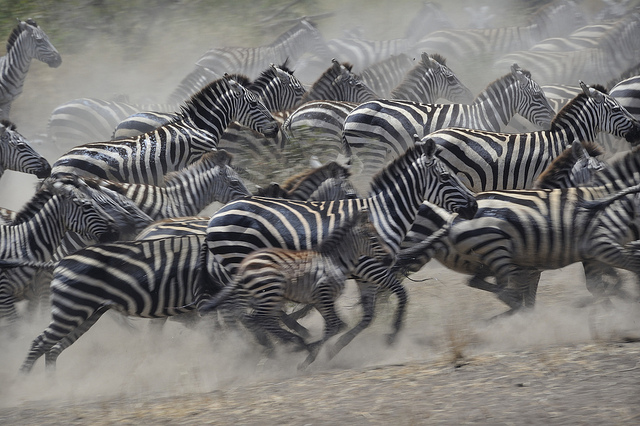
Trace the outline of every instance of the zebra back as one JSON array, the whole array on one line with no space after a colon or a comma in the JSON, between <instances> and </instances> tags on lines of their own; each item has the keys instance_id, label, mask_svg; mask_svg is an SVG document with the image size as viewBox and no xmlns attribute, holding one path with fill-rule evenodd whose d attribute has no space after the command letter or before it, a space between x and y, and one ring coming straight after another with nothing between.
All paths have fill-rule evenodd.
<instances>
[{"instance_id":1,"label":"zebra back","mask_svg":"<svg viewBox=\"0 0 640 426\"><path fill-rule=\"evenodd\" d=\"M361 71L359 75L363 82L375 93L382 97L387 97L396 86L401 83L406 74L413 66L413 62L408 55L402 53L397 55L393 55L385 59L375 63Z\"/></svg>"},{"instance_id":2,"label":"zebra back","mask_svg":"<svg viewBox=\"0 0 640 426\"><path fill-rule=\"evenodd\" d=\"M390 92L390 98L395 99L408 100L425 103L433 103L440 98L446 99L454 103L467 103L473 101L473 94L458 78L451 69L447 67L445 58L437 54L429 55L423 52L421 56L421 61L405 75L404 79Z\"/></svg>"},{"instance_id":3,"label":"zebra back","mask_svg":"<svg viewBox=\"0 0 640 426\"><path fill-rule=\"evenodd\" d=\"M17 131L15 124L7 120L0 120L0 178L5 170L12 170L36 175L40 179L45 178L50 175L51 167L48 161L34 150L29 144L26 138Z\"/></svg>"}]
</instances>

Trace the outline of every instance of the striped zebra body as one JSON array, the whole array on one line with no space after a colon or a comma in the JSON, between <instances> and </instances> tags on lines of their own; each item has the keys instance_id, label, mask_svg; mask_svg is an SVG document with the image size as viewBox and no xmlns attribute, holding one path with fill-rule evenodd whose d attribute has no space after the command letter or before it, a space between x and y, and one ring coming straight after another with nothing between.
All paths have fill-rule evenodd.
<instances>
[{"instance_id":1,"label":"striped zebra body","mask_svg":"<svg viewBox=\"0 0 640 426\"><path fill-rule=\"evenodd\" d=\"M7 120L0 120L0 177L3 175L5 170L12 170L32 174L41 179L49 176L51 169L49 162L32 148L24 137L16 129L15 124Z\"/></svg>"},{"instance_id":2,"label":"striped zebra body","mask_svg":"<svg viewBox=\"0 0 640 426\"><path fill-rule=\"evenodd\" d=\"M588 88L583 85L583 93L576 97L556 115L549 130L515 134L508 134L458 128L444 129L432 133L426 137L433 140L440 146L439 157L456 173L463 183L476 192L492 190L519 189L531 188L534 181L551 162L555 158L574 141L593 141L599 131L606 132L635 144L640 140L640 123L631 116L616 100L602 92L602 87Z\"/></svg>"},{"instance_id":3,"label":"striped zebra body","mask_svg":"<svg viewBox=\"0 0 640 426\"><path fill-rule=\"evenodd\" d=\"M342 132L346 118L358 104L339 102L320 101L305 103L291 114L282 126L283 133L290 142L296 142L311 154L316 156L322 161L328 161L336 158L342 152ZM392 90L392 98L428 102L434 102L439 98L444 98L454 102L464 103L470 101L472 97L471 91L465 87L450 69L446 65L445 59L439 55L429 55L422 53L421 61L408 72L403 80Z\"/></svg>"},{"instance_id":4,"label":"striped zebra body","mask_svg":"<svg viewBox=\"0 0 640 426\"><path fill-rule=\"evenodd\" d=\"M295 26L282 34L269 45L254 47L218 47L210 49L196 62L194 70L185 77L169 97L170 101L179 102L201 89L193 86L193 82L204 81L211 82L206 78L213 76L218 79L225 73L235 73L247 75L251 79L255 78L264 69L272 63L281 64L287 61L294 67L301 56L308 52L323 58L330 58L326 43L321 34L313 24L304 18Z\"/></svg>"},{"instance_id":5,"label":"striped zebra body","mask_svg":"<svg viewBox=\"0 0 640 426\"><path fill-rule=\"evenodd\" d=\"M381 98L385 98L389 96L392 89L402 82L405 75L414 65L412 59L407 55L402 53L397 55L393 55L385 59L371 65L362 70L359 75L363 82L375 93Z\"/></svg>"},{"instance_id":6,"label":"striped zebra body","mask_svg":"<svg viewBox=\"0 0 640 426\"><path fill-rule=\"evenodd\" d=\"M205 254L208 271L221 286L227 285L245 256L258 249L268 247L278 247L296 250L313 249L345 219L351 217L358 211L367 209L375 226L383 241L396 253L405 234L414 219L419 206L424 199L433 201L459 213L464 217L472 216L475 209L475 200L465 188L460 186L457 179L450 180L448 171L440 167L439 160L435 156L435 144L428 142L424 144L418 143L376 177L373 185L372 196L368 198L321 202L309 202L253 197L229 203L216 212L209 223L206 241L208 249ZM390 288L400 299L395 324L394 336L400 328L406 301L406 293L388 273L387 268L377 262L366 261L360 263L354 273L360 280L362 302L364 311L363 319L355 332L341 340L341 346L349 341L372 321L375 296L378 288Z\"/></svg>"},{"instance_id":7,"label":"striped zebra body","mask_svg":"<svg viewBox=\"0 0 640 426\"><path fill-rule=\"evenodd\" d=\"M54 276L51 286L52 319L48 327L35 339L21 368L22 372L29 372L38 358L44 354L47 368L54 367L59 354L85 333L107 310L112 309L125 315L146 318L161 318L178 315L195 310L198 304L211 293L210 289L196 286L195 282L202 284L204 280L198 278L200 255L203 239L201 235L187 235L182 237L100 244L87 247L59 261L53 272Z\"/></svg>"},{"instance_id":8,"label":"striped zebra body","mask_svg":"<svg viewBox=\"0 0 640 426\"><path fill-rule=\"evenodd\" d=\"M154 220L172 217L192 216L198 214L210 204L217 201L224 204L235 199L251 195L249 191L232 168L231 163L232 156L223 150L206 153L198 160L185 168L165 176L164 186L158 186L146 184L137 184L106 181L98 181L99 185L131 199L142 211Z\"/></svg>"},{"instance_id":9,"label":"striped zebra body","mask_svg":"<svg viewBox=\"0 0 640 426\"><path fill-rule=\"evenodd\" d=\"M637 53L640 48L640 13L633 13L617 22L605 35L594 41L594 47L568 51L524 51L512 52L499 59L494 65L498 69L515 61L530 70L542 84L574 84L578 79L602 84L610 80L612 76L619 75L631 66L638 63Z\"/></svg>"},{"instance_id":10,"label":"striped zebra body","mask_svg":"<svg viewBox=\"0 0 640 426\"><path fill-rule=\"evenodd\" d=\"M50 260L55 250L67 231L73 231L91 238L106 240L118 238L119 232L113 219L95 202L86 198L74 188L70 189L67 185L51 184L42 188L38 196L42 198L41 206L37 213L27 220L9 225L0 225L0 259L18 259L22 261L37 261L41 262ZM32 268L0 269L0 316L13 321L17 318L14 301L21 299L36 271Z\"/></svg>"},{"instance_id":11,"label":"striped zebra body","mask_svg":"<svg viewBox=\"0 0 640 426\"><path fill-rule=\"evenodd\" d=\"M292 108L299 104L306 91L301 82L293 75L293 71L288 68L286 62L279 66L272 64L267 68L252 82L244 76L238 76L238 82L248 90L254 93L270 112L284 111ZM175 119L177 113L166 110L150 111L140 109L135 113L130 115L111 127L113 134L112 139L125 139L149 132ZM176 106L169 110L174 112Z\"/></svg>"},{"instance_id":12,"label":"striped zebra body","mask_svg":"<svg viewBox=\"0 0 640 426\"><path fill-rule=\"evenodd\" d=\"M409 51L413 44L408 39L374 40L366 40L355 38L344 38L342 39L332 39L327 41L328 48L332 57L336 58L341 61L352 63L357 70L363 70L394 55L400 55Z\"/></svg>"},{"instance_id":13,"label":"striped zebra body","mask_svg":"<svg viewBox=\"0 0 640 426\"><path fill-rule=\"evenodd\" d=\"M159 128L152 132L131 139L82 145L73 149L58 159L53 165L52 174L61 173L68 173L123 182L138 183L161 184L166 173L183 168L208 151L216 148L220 136L228 124L235 119L246 124L251 128L269 135L275 134L278 128L272 116L253 94L231 79L223 78L212 83L192 98L185 105L179 119Z\"/></svg>"},{"instance_id":14,"label":"striped zebra body","mask_svg":"<svg viewBox=\"0 0 640 426\"><path fill-rule=\"evenodd\" d=\"M485 281L486 277L498 274L497 264L503 266L502 279L513 271L513 263L522 268L531 268L533 272L522 275L531 286L528 303L535 301L535 287L541 270L553 269L581 261L585 268L587 289L596 296L603 294L602 273L616 274L611 268L617 264L607 261L607 253L603 254L595 246L608 238L614 239L612 253L618 253L615 245L639 238L636 219L630 221L625 208L634 206L637 200L621 200L622 205L617 205L608 213L604 211L608 204L589 205L589 200L601 200L620 191L626 191L640 179L640 158L637 148L621 159L592 175L586 186L578 188L561 188L564 182L558 181L554 189L486 192L478 195L479 213L468 224L456 223L447 238L426 246L417 254L412 248L441 229L452 218L449 213L438 207L424 203L404 242L395 267L400 270L417 271L432 258L459 272L475 276L469 283L473 287L497 293L503 289L506 281L490 284ZM568 184L582 183L584 177L577 174ZM571 161L563 161L559 168L571 169ZM510 290L506 295L504 302L513 303L512 295ZM565 151L569 160L569 154L574 148ZM570 154L578 163L583 161Z\"/></svg>"},{"instance_id":15,"label":"striped zebra body","mask_svg":"<svg viewBox=\"0 0 640 426\"><path fill-rule=\"evenodd\" d=\"M8 119L12 103L22 92L26 75L30 67L31 61L34 58L47 64L53 68L57 68L62 62L61 56L50 41L48 37L33 19L19 22L10 35L6 47L7 52L5 56L0 57L0 119Z\"/></svg>"},{"instance_id":16,"label":"striped zebra body","mask_svg":"<svg viewBox=\"0 0 640 426\"><path fill-rule=\"evenodd\" d=\"M555 2L542 8L533 15L528 25L496 28L466 29L447 29L431 33L414 45L414 51L441 52L456 60L470 60L481 59L489 55L500 55L508 52L527 49L537 42L546 38L568 34L581 24L580 13L573 2Z\"/></svg>"},{"instance_id":17,"label":"striped zebra body","mask_svg":"<svg viewBox=\"0 0 640 426\"><path fill-rule=\"evenodd\" d=\"M222 304L232 304L240 317L259 337L269 348L270 342L260 337L260 329L308 351L309 355L300 367L306 367L315 359L321 345L340 331L345 325L335 312L335 301L344 289L345 282L363 256L382 259L389 254L384 245L379 239L366 211L361 212L346 220L338 227L314 250L297 251L271 247L255 251L244 258L232 283L226 287L211 300L203 303L199 312L209 312ZM285 300L312 305L320 312L325 321L324 335L320 340L307 344L300 335L283 329L279 324Z\"/></svg>"},{"instance_id":18,"label":"striped zebra body","mask_svg":"<svg viewBox=\"0 0 640 426\"><path fill-rule=\"evenodd\" d=\"M342 132L343 151L347 156L353 152L365 165L364 174L368 176L382 167L389 158L393 158L404 151L413 140L413 135L417 134L420 138L439 129L450 127L459 127L500 131L516 113L537 125L547 126L553 116L553 111L540 88L531 78L529 74L514 65L511 72L492 83L477 97L471 105L459 104L422 104L414 102L397 100L378 100L365 103L355 108L346 119Z\"/></svg>"},{"instance_id":19,"label":"striped zebra body","mask_svg":"<svg viewBox=\"0 0 640 426\"><path fill-rule=\"evenodd\" d=\"M611 88L609 94L613 97L633 116L640 120L640 75L636 75L621 81Z\"/></svg>"},{"instance_id":20,"label":"striped zebra body","mask_svg":"<svg viewBox=\"0 0 640 426\"><path fill-rule=\"evenodd\" d=\"M565 51L572 51L597 47L599 39L605 36L608 32L612 30L615 25L613 22L605 22L603 23L596 23L587 25L577 29L566 37L555 37L546 39L539 42L532 46L529 50L533 51L558 52Z\"/></svg>"}]
</instances>

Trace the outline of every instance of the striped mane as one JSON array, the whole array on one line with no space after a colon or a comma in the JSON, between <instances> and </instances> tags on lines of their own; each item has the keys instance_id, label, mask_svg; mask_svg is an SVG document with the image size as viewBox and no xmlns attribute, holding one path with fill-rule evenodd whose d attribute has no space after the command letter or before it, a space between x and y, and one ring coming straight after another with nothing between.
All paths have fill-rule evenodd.
<instances>
[{"instance_id":1,"label":"striped mane","mask_svg":"<svg viewBox=\"0 0 640 426\"><path fill-rule=\"evenodd\" d=\"M621 157L615 160L609 162L609 166L599 172L592 186L604 185L611 182L618 181L625 187L634 185L640 182L640 146L637 146L628 151Z\"/></svg>"},{"instance_id":2,"label":"striped mane","mask_svg":"<svg viewBox=\"0 0 640 426\"><path fill-rule=\"evenodd\" d=\"M404 169L412 168L412 164L416 162L423 155L423 149L422 145L413 145L408 148L405 153L395 159L388 165L380 171L372 178L370 194L374 195L382 191L386 188L394 185L397 177Z\"/></svg>"},{"instance_id":3,"label":"striped mane","mask_svg":"<svg viewBox=\"0 0 640 426\"><path fill-rule=\"evenodd\" d=\"M203 103L208 103L208 99L217 99L224 95L228 90L228 85L224 76L213 81L194 94L180 106L180 110L167 124L173 124L182 120L191 115L193 110L197 109L197 105L203 101Z\"/></svg>"},{"instance_id":4,"label":"striped mane","mask_svg":"<svg viewBox=\"0 0 640 426\"><path fill-rule=\"evenodd\" d=\"M585 93L579 93L560 110L553 119L551 123L551 129L554 129L557 125L558 122L563 121L566 117L568 115L574 111L581 109L585 105L589 98ZM608 94L608 92L603 86L598 84L595 84L590 87L595 89L605 94Z\"/></svg>"},{"instance_id":5,"label":"striped mane","mask_svg":"<svg viewBox=\"0 0 640 426\"><path fill-rule=\"evenodd\" d=\"M429 57L437 62L441 65L446 66L446 58L440 54L438 53L433 53L435 54L430 54Z\"/></svg>"},{"instance_id":6,"label":"striped mane","mask_svg":"<svg viewBox=\"0 0 640 426\"><path fill-rule=\"evenodd\" d=\"M196 175L206 171L210 170L216 166L221 166L230 165L233 155L224 150L218 150L216 151L212 151L205 153L202 157L185 168L165 174L164 178L165 186L170 187L175 183L180 185L180 180L187 174L192 175Z\"/></svg>"},{"instance_id":7,"label":"striped mane","mask_svg":"<svg viewBox=\"0 0 640 426\"><path fill-rule=\"evenodd\" d=\"M49 186L45 182L41 182L34 195L22 207L17 213L11 224L15 225L26 222L32 218L38 211L42 210L44 206L54 195Z\"/></svg>"},{"instance_id":8,"label":"striped mane","mask_svg":"<svg viewBox=\"0 0 640 426\"><path fill-rule=\"evenodd\" d=\"M19 37L24 30L20 22L12 31L8 39L6 46L6 51L8 52L12 49L16 42ZM37 27L37 23L32 19L30 18L25 21L28 25L34 26L32 27Z\"/></svg>"},{"instance_id":9,"label":"striped mane","mask_svg":"<svg viewBox=\"0 0 640 426\"><path fill-rule=\"evenodd\" d=\"M537 179L537 181L541 181L554 180L554 177L560 175L564 171L571 168L575 164L576 160L571 149L573 148L569 147L553 160L551 164L541 173ZM596 157L604 154L604 149L597 143L584 141L582 145L590 157Z\"/></svg>"}]
</instances>

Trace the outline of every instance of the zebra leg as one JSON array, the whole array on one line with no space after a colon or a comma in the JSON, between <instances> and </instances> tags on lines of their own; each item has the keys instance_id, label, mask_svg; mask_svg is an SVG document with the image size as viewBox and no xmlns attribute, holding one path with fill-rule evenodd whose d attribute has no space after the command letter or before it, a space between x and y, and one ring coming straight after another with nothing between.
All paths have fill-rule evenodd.
<instances>
[{"instance_id":1,"label":"zebra leg","mask_svg":"<svg viewBox=\"0 0 640 426\"><path fill-rule=\"evenodd\" d=\"M16 337L15 325L18 319L18 316L15 304L16 303L16 299L8 283L4 283L0 282L0 319L6 319L6 327L9 333L9 336L13 338Z\"/></svg>"},{"instance_id":2,"label":"zebra leg","mask_svg":"<svg viewBox=\"0 0 640 426\"><path fill-rule=\"evenodd\" d=\"M593 260L587 260L582 262L584 270L587 290L597 299L607 298L610 296L629 297L622 288L623 281L617 270L609 265Z\"/></svg>"},{"instance_id":3,"label":"zebra leg","mask_svg":"<svg viewBox=\"0 0 640 426\"><path fill-rule=\"evenodd\" d=\"M346 325L338 316L335 307L335 299L332 294L328 294L324 295L321 295L320 301L316 307L321 314L325 321L325 327L323 337L321 340L308 344L309 354L305 360L298 366L298 370L304 370L315 360L323 344L332 337L339 333Z\"/></svg>"},{"instance_id":4,"label":"zebra leg","mask_svg":"<svg viewBox=\"0 0 640 426\"><path fill-rule=\"evenodd\" d=\"M284 329L280 325L279 320L279 316L275 316L271 313L266 314L258 312L256 312L255 318L257 323L259 323L262 328L285 343L290 343L294 345L294 351L308 350L308 346L300 336Z\"/></svg>"},{"instance_id":5,"label":"zebra leg","mask_svg":"<svg viewBox=\"0 0 640 426\"><path fill-rule=\"evenodd\" d=\"M109 308L106 306L102 306L94 312L83 322L51 347L45 354L45 365L47 370L51 371L55 370L57 359L61 352L70 346L92 327L97 321Z\"/></svg>"},{"instance_id":6,"label":"zebra leg","mask_svg":"<svg viewBox=\"0 0 640 426\"><path fill-rule=\"evenodd\" d=\"M309 312L310 309L305 309L308 307L313 308L310 304L291 314L288 314L282 310L280 319L284 324L286 326L294 332L301 336L304 340L310 337L310 334L307 328L299 324L294 315L300 311L305 310Z\"/></svg>"},{"instance_id":7,"label":"zebra leg","mask_svg":"<svg viewBox=\"0 0 640 426\"><path fill-rule=\"evenodd\" d=\"M357 282L360 289L361 297L361 304L363 311L363 316L360 322L353 328L341 336L333 347L329 348L329 359L333 358L341 350L348 344L363 330L369 326L373 319L374 315L376 298L376 294L378 290L378 286L374 285L365 281L358 280Z\"/></svg>"}]
</instances>

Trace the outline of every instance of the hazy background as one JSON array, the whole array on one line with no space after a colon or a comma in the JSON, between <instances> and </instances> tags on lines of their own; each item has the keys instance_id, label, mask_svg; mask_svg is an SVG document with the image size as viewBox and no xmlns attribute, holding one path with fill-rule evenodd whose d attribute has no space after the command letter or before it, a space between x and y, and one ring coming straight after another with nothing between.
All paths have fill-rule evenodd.
<instances>
[{"instance_id":1,"label":"hazy background","mask_svg":"<svg viewBox=\"0 0 640 426\"><path fill-rule=\"evenodd\" d=\"M35 147L53 163L57 154L46 139L47 120L54 107L77 97L109 98L126 94L132 102L163 101L204 52L214 46L256 46L270 43L290 26L275 23L279 20L334 11L336 15L316 22L327 39L341 37L344 30L361 27L365 39L401 38L421 1L363 1L303 0L273 20L260 21L290 2L245 0L225 1L0 1L0 39L7 38L17 19L35 18L62 55L62 65L54 70L34 60L21 97L14 102L11 115L20 132L32 140ZM98 400L111 396L150 394L169 394L205 391L297 374L294 367L303 357L297 353L266 362L238 337L211 339L206 327L191 331L176 323L169 323L161 335L146 333L147 320L133 320L133 327L122 326L107 315L59 358L57 380L46 380L42 358L27 379L16 374L32 340L48 324L48 318L42 315L21 326L17 340L0 335L0 407L13 406L27 401L68 400ZM465 287L466 278L436 265L430 265L414 278L430 278L423 283L407 283L411 300L406 329L397 346L388 349L381 341L390 324L390 311L383 309L375 324L330 363L322 355L310 371L360 367L383 363L450 358L459 350L477 354L487 350L509 350L546 345L582 342L597 338L607 338L638 323L639 313L625 305L613 312L576 308L575 301L587 296L579 265L544 275L535 312L494 325L481 321L506 309L490 295ZM468 25L469 15L462 10L467 5L490 5L495 14L494 27L525 23L528 13L545 1L481 1L442 1L442 9L461 27ZM34 177L7 171L0 183L0 206L17 209L33 194ZM477 92L487 83L504 74L474 68L475 82L462 81ZM344 319L360 318L353 289L342 302ZM585 1L585 14L592 14L602 5L600 1ZM318 331L319 322L316 316L308 323Z\"/></svg>"}]
</instances>

